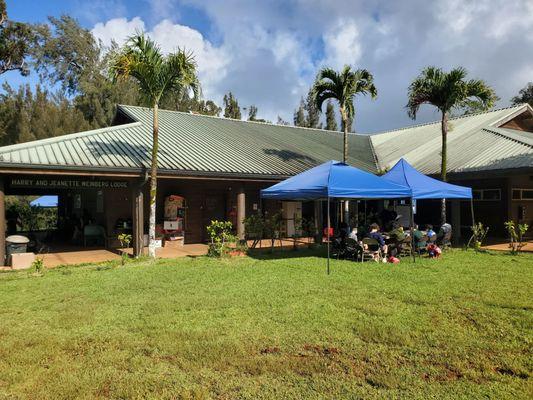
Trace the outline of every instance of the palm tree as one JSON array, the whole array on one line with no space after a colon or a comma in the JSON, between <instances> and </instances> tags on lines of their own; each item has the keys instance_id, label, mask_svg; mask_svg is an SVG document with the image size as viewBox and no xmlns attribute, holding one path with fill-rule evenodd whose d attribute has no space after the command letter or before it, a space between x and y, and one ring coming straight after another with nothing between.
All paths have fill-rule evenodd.
<instances>
[{"instance_id":1,"label":"palm tree","mask_svg":"<svg viewBox=\"0 0 533 400\"><path fill-rule=\"evenodd\" d=\"M346 163L348 154L348 132L353 123L355 115L354 99L356 95L361 94L365 95L370 94L372 99L377 98L377 90L374 84L373 76L367 69L358 69L353 71L349 65L345 65L343 69L339 72L327 67L323 68L319 71L312 89L312 93L318 109L322 113L322 106L325 101L332 98L338 102L344 134L343 143L343 162ZM344 201L344 221L348 222L349 218L349 201Z\"/></svg>"},{"instance_id":2,"label":"palm tree","mask_svg":"<svg viewBox=\"0 0 533 400\"><path fill-rule=\"evenodd\" d=\"M408 91L408 115L414 120L421 105L428 104L435 106L441 113L442 148L441 153L441 179L446 182L448 120L450 111L455 108L473 108L486 110L492 107L497 99L494 90L482 80L465 80L467 73L466 69L459 67L447 72L435 67L426 67L410 85ZM446 222L446 206L445 199L443 199L441 209L441 223Z\"/></svg>"},{"instance_id":3,"label":"palm tree","mask_svg":"<svg viewBox=\"0 0 533 400\"><path fill-rule=\"evenodd\" d=\"M361 94L365 95L370 94L373 99L377 97L377 90L374 84L373 76L367 69L360 69L353 71L350 66L346 65L340 73L330 68L323 68L319 71L313 87L313 96L315 100L317 108L322 112L322 106L325 101L332 98L338 102L344 134L343 162L347 163L348 149L348 135L349 127L353 121L355 114L354 100L356 95Z\"/></svg>"},{"instance_id":4,"label":"palm tree","mask_svg":"<svg viewBox=\"0 0 533 400\"><path fill-rule=\"evenodd\" d=\"M180 49L175 53L164 56L156 43L148 38L141 32L131 37L122 49L112 61L110 71L114 80L123 79L133 79L138 85L140 93L147 105L152 108L153 116L153 138L151 156L150 191L149 241L149 256L155 258L155 228L157 184L157 165L159 125L158 120L158 107L162 97L171 92L186 90L192 90L196 98L199 91L199 84L193 54Z\"/></svg>"}]
</instances>

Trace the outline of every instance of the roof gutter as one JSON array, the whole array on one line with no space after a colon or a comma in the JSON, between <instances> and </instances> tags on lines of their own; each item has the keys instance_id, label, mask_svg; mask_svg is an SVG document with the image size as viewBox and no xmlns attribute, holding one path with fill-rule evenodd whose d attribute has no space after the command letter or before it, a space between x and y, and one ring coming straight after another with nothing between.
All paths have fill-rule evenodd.
<instances>
[{"instance_id":1,"label":"roof gutter","mask_svg":"<svg viewBox=\"0 0 533 400\"><path fill-rule=\"evenodd\" d=\"M146 168L97 167L91 166L83 166L83 170L78 166L66 166L46 165L32 166L24 165L20 166L7 163L0 163L0 174L34 174L37 172L43 175L63 175L94 176L143 178L146 174ZM264 182L271 182L283 180L292 175L284 175L268 174L262 175L250 173L228 172L211 172L175 170L158 169L158 178L204 179L219 180L242 180Z\"/></svg>"}]
</instances>

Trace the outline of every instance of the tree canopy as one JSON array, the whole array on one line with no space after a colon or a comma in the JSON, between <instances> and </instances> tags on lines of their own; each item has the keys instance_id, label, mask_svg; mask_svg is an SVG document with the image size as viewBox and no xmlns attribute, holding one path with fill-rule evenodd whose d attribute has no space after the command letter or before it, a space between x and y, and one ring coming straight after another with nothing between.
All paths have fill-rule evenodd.
<instances>
[{"instance_id":1,"label":"tree canopy","mask_svg":"<svg viewBox=\"0 0 533 400\"><path fill-rule=\"evenodd\" d=\"M513 105L517 105L521 104L526 103L533 107L533 82L529 82L526 86L519 91L518 95L512 98L511 101Z\"/></svg>"},{"instance_id":2,"label":"tree canopy","mask_svg":"<svg viewBox=\"0 0 533 400\"><path fill-rule=\"evenodd\" d=\"M25 76L29 74L30 69L27 58L30 54L32 48L36 43L35 27L29 24L22 23L9 20L5 0L0 0L0 74L10 71L18 71Z\"/></svg>"},{"instance_id":3,"label":"tree canopy","mask_svg":"<svg viewBox=\"0 0 533 400\"><path fill-rule=\"evenodd\" d=\"M229 94L224 95L223 101L224 105L224 117L227 118L237 119L240 120L242 116L241 115L241 110L237 100L231 92L227 93Z\"/></svg>"}]
</instances>

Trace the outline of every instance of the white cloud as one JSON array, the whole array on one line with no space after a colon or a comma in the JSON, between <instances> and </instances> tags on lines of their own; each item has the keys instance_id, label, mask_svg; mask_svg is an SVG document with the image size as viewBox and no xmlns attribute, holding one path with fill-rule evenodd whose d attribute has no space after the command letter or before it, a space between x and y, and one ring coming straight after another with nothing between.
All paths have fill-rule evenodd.
<instances>
[{"instance_id":1,"label":"white cloud","mask_svg":"<svg viewBox=\"0 0 533 400\"><path fill-rule=\"evenodd\" d=\"M198 72L205 97L219 97L217 92L213 92L213 85L224 78L226 72L225 68L230 59L223 49L214 47L210 42L205 39L201 33L189 27L171 22L165 19L161 21L146 33L161 47L163 53L170 53L180 48L192 51L198 66ZM135 32L145 30L145 23L139 16L129 20L122 18L111 19L105 23L97 23L92 30L93 35L108 47L113 40L121 45Z\"/></svg>"},{"instance_id":2,"label":"white cloud","mask_svg":"<svg viewBox=\"0 0 533 400\"><path fill-rule=\"evenodd\" d=\"M129 21L125 18L114 18L104 23L100 22L94 26L91 32L97 39L101 40L104 45L109 47L113 40L120 45L126 41L128 37L135 33L137 31L144 31L145 25L140 17L136 17Z\"/></svg>"},{"instance_id":3,"label":"white cloud","mask_svg":"<svg viewBox=\"0 0 533 400\"><path fill-rule=\"evenodd\" d=\"M360 60L362 53L359 30L355 21L347 19L339 19L336 24L331 27L323 36L325 48L325 63L337 69L342 68L345 64L356 65Z\"/></svg>"},{"instance_id":4,"label":"white cloud","mask_svg":"<svg viewBox=\"0 0 533 400\"><path fill-rule=\"evenodd\" d=\"M533 53L533 0L442 0L427 2L412 0L371 2L364 0L274 0L255 2L244 0L150 0L151 5L162 17L147 16L130 19L115 19L94 25L93 33L105 41L113 37L119 40L134 32L135 28L149 26L149 34L168 52L180 45L193 50L196 54L205 95L220 103L224 93L230 90L234 92L242 106L258 105L260 117L275 120L278 114L290 121L301 96L305 96L318 68L324 65L340 68L345 64L368 69L374 74L379 93L376 102L365 97L357 98L357 130L366 132L398 127L411 123L405 112L407 86L423 67L431 64L447 69L460 65L466 67L472 77L483 79L495 88L503 106L529 81L533 80L531 57ZM194 14L203 13L210 25L203 32L190 28L191 21L179 20L179 24L161 18L169 18L167 10L182 11L182 7L194 7ZM434 119L437 115L428 107L421 112L418 122ZM205 37L206 33L216 37L216 44Z\"/></svg>"}]
</instances>

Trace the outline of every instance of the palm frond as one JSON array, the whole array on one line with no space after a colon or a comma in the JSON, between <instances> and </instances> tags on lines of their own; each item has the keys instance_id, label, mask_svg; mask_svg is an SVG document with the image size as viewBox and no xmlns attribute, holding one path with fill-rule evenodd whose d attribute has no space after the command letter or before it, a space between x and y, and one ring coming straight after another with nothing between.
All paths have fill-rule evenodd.
<instances>
[{"instance_id":1,"label":"palm frond","mask_svg":"<svg viewBox=\"0 0 533 400\"><path fill-rule=\"evenodd\" d=\"M196 71L197 67L192 53L180 49L175 53L164 56L156 43L142 33L138 33L129 38L124 47L113 59L110 66L110 73L114 80L123 79L133 79L139 84L139 92L149 105L157 104L166 93L174 91L192 90L196 98L201 91Z\"/></svg>"}]
</instances>

